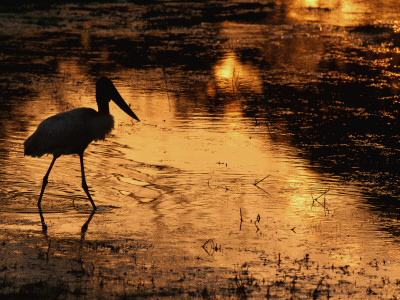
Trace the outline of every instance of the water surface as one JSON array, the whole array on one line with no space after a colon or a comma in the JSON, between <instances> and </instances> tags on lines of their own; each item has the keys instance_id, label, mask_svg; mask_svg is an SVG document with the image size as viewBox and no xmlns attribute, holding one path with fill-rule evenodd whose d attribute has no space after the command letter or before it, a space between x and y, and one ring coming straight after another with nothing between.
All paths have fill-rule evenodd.
<instances>
[{"instance_id":1,"label":"water surface","mask_svg":"<svg viewBox=\"0 0 400 300\"><path fill-rule=\"evenodd\" d=\"M185 2L155 1L150 4L132 3L39 4L3 5L0 17L1 58L0 149L0 191L1 237L0 291L2 295L27 294L76 297L170 296L175 297L305 297L363 298L367 296L385 298L399 297L399 204L398 121L399 17L397 1L345 1ZM43 177L53 157L32 158L23 156L23 141L34 132L40 121L56 113L82 106L95 108L95 80L104 75L108 76L142 122L134 122L112 103L110 108L117 125L107 140L92 143L84 153L87 181L98 210L94 215L81 187L79 158L67 155L57 159L42 201L43 217L48 229L44 232L36 205Z\"/></svg>"}]
</instances>

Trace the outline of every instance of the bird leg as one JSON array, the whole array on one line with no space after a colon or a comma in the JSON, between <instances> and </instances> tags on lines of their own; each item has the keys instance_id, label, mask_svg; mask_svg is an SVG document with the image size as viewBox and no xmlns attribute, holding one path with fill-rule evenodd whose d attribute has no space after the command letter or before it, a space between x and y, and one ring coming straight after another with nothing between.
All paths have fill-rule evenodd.
<instances>
[{"instance_id":1,"label":"bird leg","mask_svg":"<svg viewBox=\"0 0 400 300\"><path fill-rule=\"evenodd\" d=\"M47 172L43 178L43 181L40 195L38 201L38 205L40 212L41 210L41 200L46 186L48 182L48 178L52 168L55 162L55 161L58 157L59 156L54 156L52 161Z\"/></svg>"},{"instance_id":2,"label":"bird leg","mask_svg":"<svg viewBox=\"0 0 400 300\"><path fill-rule=\"evenodd\" d=\"M82 185L82 187L84 190L91 203L93 207L93 210L95 210L97 209L95 204L94 203L90 194L89 191L86 181L85 176L84 168L83 157L83 153L81 154L79 154L81 167Z\"/></svg>"}]
</instances>

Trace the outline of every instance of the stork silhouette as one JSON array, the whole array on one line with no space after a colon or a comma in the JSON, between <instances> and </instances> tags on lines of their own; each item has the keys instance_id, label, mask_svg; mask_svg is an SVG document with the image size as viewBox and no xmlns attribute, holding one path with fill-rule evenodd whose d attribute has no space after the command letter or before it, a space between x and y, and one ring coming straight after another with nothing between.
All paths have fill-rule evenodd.
<instances>
[{"instance_id":1,"label":"stork silhouette","mask_svg":"<svg viewBox=\"0 0 400 300\"><path fill-rule=\"evenodd\" d=\"M38 201L38 206L41 211L41 202L45 188L48 182L48 178L56 159L63 155L75 154L79 155L80 159L82 182L82 187L91 203L93 210L96 210L96 206L89 192L85 177L83 158L85 150L92 141L104 140L106 135L110 133L114 126L114 119L109 110L109 101L112 100L127 114L138 121L139 119L126 103L121 96L110 79L106 77L102 77L96 81L96 99L98 107L98 111L91 108L78 108L57 114L46 119L41 122L36 130L24 143L24 155L36 157L40 157L46 154L53 154L53 159L44 177L40 194Z\"/></svg>"}]
</instances>

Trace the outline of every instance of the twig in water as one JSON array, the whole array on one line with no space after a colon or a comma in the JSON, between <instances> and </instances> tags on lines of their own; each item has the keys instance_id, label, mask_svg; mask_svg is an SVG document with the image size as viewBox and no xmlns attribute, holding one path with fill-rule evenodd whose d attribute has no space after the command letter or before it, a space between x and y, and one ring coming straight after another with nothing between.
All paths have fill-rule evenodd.
<instances>
[{"instance_id":1,"label":"twig in water","mask_svg":"<svg viewBox=\"0 0 400 300\"><path fill-rule=\"evenodd\" d=\"M260 180L256 180L253 184L253 185L264 192L264 193L269 194L268 192L259 186L258 185L259 183L263 181L271 175L268 175L266 176Z\"/></svg>"},{"instance_id":2,"label":"twig in water","mask_svg":"<svg viewBox=\"0 0 400 300\"><path fill-rule=\"evenodd\" d=\"M330 188L329 186L322 194L315 198L314 197L312 193L311 194L313 200L312 207L316 201L320 206L322 206L329 214L330 212L326 205L327 205L326 200L326 196L327 192L331 189ZM318 200L323 196L323 201L322 203Z\"/></svg>"},{"instance_id":3,"label":"twig in water","mask_svg":"<svg viewBox=\"0 0 400 300\"><path fill-rule=\"evenodd\" d=\"M317 286L313 292L313 298L314 300L318 298L319 291L318 290L320 286L321 286L324 279L324 277L322 277Z\"/></svg>"},{"instance_id":4,"label":"twig in water","mask_svg":"<svg viewBox=\"0 0 400 300\"><path fill-rule=\"evenodd\" d=\"M214 254L214 252L219 251L217 250L221 251L221 244L218 248L218 246L214 241L213 239L208 239L202 246L202 247L206 252L206 253L210 255Z\"/></svg>"},{"instance_id":5,"label":"twig in water","mask_svg":"<svg viewBox=\"0 0 400 300\"><path fill-rule=\"evenodd\" d=\"M260 229L259 228L257 225L257 222L260 223L261 218L259 214L258 214L256 219L254 223L254 224L257 229L256 233L258 233Z\"/></svg>"},{"instance_id":6,"label":"twig in water","mask_svg":"<svg viewBox=\"0 0 400 300\"><path fill-rule=\"evenodd\" d=\"M256 221L254 224L256 228L257 228L256 233L258 233L260 229L259 228L257 225Z\"/></svg>"},{"instance_id":7,"label":"twig in water","mask_svg":"<svg viewBox=\"0 0 400 300\"><path fill-rule=\"evenodd\" d=\"M240 207L240 229L241 231L243 219L242 215L242 211Z\"/></svg>"},{"instance_id":8,"label":"twig in water","mask_svg":"<svg viewBox=\"0 0 400 300\"><path fill-rule=\"evenodd\" d=\"M260 180L256 180L254 184L253 185L257 186L258 184L270 176L270 174L266 176Z\"/></svg>"}]
</instances>

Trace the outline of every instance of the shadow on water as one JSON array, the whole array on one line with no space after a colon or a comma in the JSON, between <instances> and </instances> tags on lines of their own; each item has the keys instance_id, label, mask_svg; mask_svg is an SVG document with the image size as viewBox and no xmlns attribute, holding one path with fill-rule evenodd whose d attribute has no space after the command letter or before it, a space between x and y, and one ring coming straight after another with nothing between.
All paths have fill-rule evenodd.
<instances>
[{"instance_id":1,"label":"shadow on water","mask_svg":"<svg viewBox=\"0 0 400 300\"><path fill-rule=\"evenodd\" d=\"M315 285L303 284L308 288L302 295L318 295L319 292L329 297L329 285L319 278L319 264L309 260L309 253L292 262L281 254L279 246L264 251L266 231L277 245L284 239L291 248L308 245L310 235L321 243L328 236L330 242L352 237L358 233L342 233L341 225L332 221L339 214L323 210L323 217L303 208L311 203L305 201L314 186L323 191L329 183L335 199L345 195L348 200L336 206L367 206L367 211L351 218L355 225L359 219L366 223L363 213L380 216L378 228L393 238L399 237L399 84L400 44L399 16L395 1L129 1L129 3L57 1L50 5L43 1L34 4L19 0L12 4L0 4L0 182L2 213L27 205L34 206L48 162L29 160L29 167L22 156L22 142L44 117L79 106L95 106L93 83L101 75L113 76L122 95L127 95L145 122L135 127L117 114L115 133L104 144L97 144L88 150L88 183L95 192L93 198L104 205L116 204L112 217L92 212L84 223L73 209L63 217L51 212L68 205L79 191L73 180L75 159L61 158L46 203L51 209L39 212L43 233L51 241L39 249L27 249L41 258L47 246L47 255L52 246L78 264L66 276L86 278L92 285L95 277L97 290L89 295L100 295L104 285L112 286L111 280L122 282L120 286L134 286L129 278L144 278L138 296L174 296L184 293L170 288L193 276L195 282L205 283L214 258L222 268L216 268L222 278L231 278L223 296L269 295L271 290L290 286L294 298L295 282L299 278L291 265L304 269L314 268L318 276L313 273L309 278L318 278ZM240 262L241 253L250 252L258 268L251 268L259 278L278 272L275 266L291 268L291 283L277 277L267 288L260 280L255 286L247 262L237 267L234 274L224 267L232 264L232 256ZM333 273L322 278L348 276L348 265L355 264L352 259L340 266L323 267ZM235 142L246 148L240 154L260 161L243 160L221 150ZM270 152L285 158L271 157L268 164L281 160L287 164L277 164L278 172L265 174L265 161ZM59 237L76 231L79 223L81 242L77 259L74 255L77 243ZM289 223L273 219L270 223L263 223L266 215L274 215L276 207L283 206L283 210L292 211L275 214ZM227 230L229 238L208 236L216 226ZM196 266L201 265L204 274L187 265L185 257L196 257ZM169 259L176 260L178 269L167 276L170 265L162 263ZM312 249L334 256L335 245ZM129 279L122 279L113 272L119 264ZM374 294L374 287L362 285L364 296ZM212 296L212 291L192 291L194 296ZM364 245L369 232L362 232L359 244ZM211 142L223 135L226 145ZM120 296L126 291L117 289L109 293ZM344 251L352 252L342 242L338 247ZM314 183L302 191L303 181ZM163 284L152 277L168 277ZM226 287L226 283L217 281L214 287ZM261 178L268 178L258 186L254 183ZM189 245L181 256L181 244ZM204 258L201 245L210 257ZM205 157L213 157L212 167ZM92 287L81 287L87 293ZM344 292L339 282L335 287ZM294 170L302 170L301 177Z\"/></svg>"}]
</instances>

